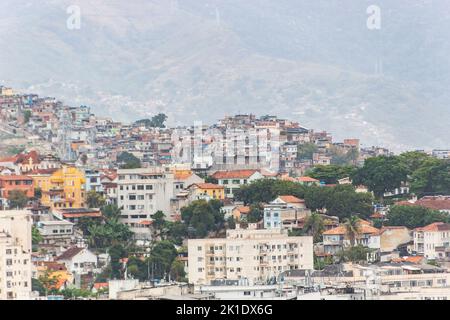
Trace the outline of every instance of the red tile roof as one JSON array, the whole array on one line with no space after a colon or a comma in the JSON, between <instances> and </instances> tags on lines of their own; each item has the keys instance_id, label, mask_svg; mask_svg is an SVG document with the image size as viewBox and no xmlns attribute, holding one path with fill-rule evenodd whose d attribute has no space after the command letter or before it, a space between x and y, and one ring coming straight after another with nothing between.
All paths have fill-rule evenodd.
<instances>
[{"instance_id":1,"label":"red tile roof","mask_svg":"<svg viewBox=\"0 0 450 320\"><path fill-rule=\"evenodd\" d=\"M366 221L361 219L358 224L358 230L359 234L379 234L380 230L370 225L370 223ZM323 232L324 235L345 235L347 232L347 228L343 225L341 225L337 227Z\"/></svg>"},{"instance_id":2,"label":"red tile roof","mask_svg":"<svg viewBox=\"0 0 450 320\"><path fill-rule=\"evenodd\" d=\"M305 200L297 198L297 197L290 195L284 195L277 197L279 198L283 201L287 203L304 203L305 201Z\"/></svg>"},{"instance_id":3,"label":"red tile roof","mask_svg":"<svg viewBox=\"0 0 450 320\"><path fill-rule=\"evenodd\" d=\"M426 226L414 229L414 231L432 232L443 231L450 231L450 223L439 222L435 222Z\"/></svg>"},{"instance_id":4,"label":"red tile roof","mask_svg":"<svg viewBox=\"0 0 450 320\"><path fill-rule=\"evenodd\" d=\"M212 177L216 179L234 179L232 178L241 179L245 179L249 178L259 170L233 170L231 171L218 171L213 174Z\"/></svg>"},{"instance_id":5,"label":"red tile roof","mask_svg":"<svg viewBox=\"0 0 450 320\"><path fill-rule=\"evenodd\" d=\"M297 180L301 182L320 182L320 181L311 177L305 176L301 177L300 176Z\"/></svg>"},{"instance_id":6,"label":"red tile roof","mask_svg":"<svg viewBox=\"0 0 450 320\"><path fill-rule=\"evenodd\" d=\"M238 210L241 214L246 214L250 213L251 210L249 206L239 206L234 210Z\"/></svg>"},{"instance_id":7,"label":"red tile roof","mask_svg":"<svg viewBox=\"0 0 450 320\"><path fill-rule=\"evenodd\" d=\"M450 210L450 196L426 196L414 202L404 201L400 201L396 203L396 205L413 206L421 206L429 209L436 210Z\"/></svg>"},{"instance_id":8,"label":"red tile roof","mask_svg":"<svg viewBox=\"0 0 450 320\"><path fill-rule=\"evenodd\" d=\"M6 175L4 176L0 176L0 180L7 181L25 180L32 180L32 178L28 176L24 175Z\"/></svg>"},{"instance_id":9,"label":"red tile roof","mask_svg":"<svg viewBox=\"0 0 450 320\"><path fill-rule=\"evenodd\" d=\"M224 186L216 184L210 183L195 183L194 185L202 189L224 189Z\"/></svg>"}]
</instances>

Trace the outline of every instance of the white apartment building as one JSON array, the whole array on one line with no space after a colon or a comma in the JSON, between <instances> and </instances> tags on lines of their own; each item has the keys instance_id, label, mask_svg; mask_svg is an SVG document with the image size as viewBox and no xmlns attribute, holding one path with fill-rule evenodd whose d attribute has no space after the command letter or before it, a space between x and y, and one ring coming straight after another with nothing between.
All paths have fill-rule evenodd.
<instances>
[{"instance_id":1,"label":"white apartment building","mask_svg":"<svg viewBox=\"0 0 450 320\"><path fill-rule=\"evenodd\" d=\"M212 280L227 279L232 280L247 279L250 285L264 283L278 276L282 271L297 269L313 269L313 238L308 236L296 237L290 237L280 229L256 229L256 224L249 224L249 229L240 229L238 224L234 230L227 230L226 238L204 239L188 239L188 269L189 283L197 285L209 285Z\"/></svg>"},{"instance_id":2,"label":"white apartment building","mask_svg":"<svg viewBox=\"0 0 450 320\"><path fill-rule=\"evenodd\" d=\"M122 208L121 217L122 222L130 226L131 230L145 238L149 233L148 223L151 219L151 215L160 210L168 216L170 211L170 201L173 197L174 187L173 188L174 180L173 174L167 170L162 168L153 167L151 168L127 169L121 169L117 171L117 203L119 208Z\"/></svg>"},{"instance_id":3,"label":"white apartment building","mask_svg":"<svg viewBox=\"0 0 450 320\"><path fill-rule=\"evenodd\" d=\"M450 257L450 223L436 222L421 228L414 229L413 234L414 246L414 250L417 254L425 256L428 259L439 259L446 258Z\"/></svg>"},{"instance_id":4,"label":"white apartment building","mask_svg":"<svg viewBox=\"0 0 450 320\"><path fill-rule=\"evenodd\" d=\"M11 299L17 299L24 300L30 298L32 283L31 285L32 267L31 259L32 245L32 239L31 234L32 220L31 213L26 210L10 210L8 211L0 211L0 300Z\"/></svg>"}]
</instances>

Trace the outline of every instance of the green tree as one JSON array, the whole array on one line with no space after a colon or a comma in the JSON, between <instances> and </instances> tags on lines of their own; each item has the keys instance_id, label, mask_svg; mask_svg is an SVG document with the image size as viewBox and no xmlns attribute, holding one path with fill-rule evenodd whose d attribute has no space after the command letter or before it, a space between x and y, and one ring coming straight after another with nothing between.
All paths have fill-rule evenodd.
<instances>
[{"instance_id":1,"label":"green tree","mask_svg":"<svg viewBox=\"0 0 450 320\"><path fill-rule=\"evenodd\" d=\"M281 195L292 195L302 199L307 188L299 183L288 181L269 179L259 179L247 185L241 186L238 190L234 191L234 196L237 201L243 201L246 205L262 203L268 203Z\"/></svg>"},{"instance_id":2,"label":"green tree","mask_svg":"<svg viewBox=\"0 0 450 320\"><path fill-rule=\"evenodd\" d=\"M121 163L120 168L123 169L133 169L140 168L141 166L141 161L136 157L132 154L128 152L123 152L117 156L117 161L120 165Z\"/></svg>"},{"instance_id":3,"label":"green tree","mask_svg":"<svg viewBox=\"0 0 450 320\"><path fill-rule=\"evenodd\" d=\"M33 224L32 229L32 244L34 245L38 245L41 241L42 243L43 238L37 227L36 228Z\"/></svg>"},{"instance_id":4,"label":"green tree","mask_svg":"<svg viewBox=\"0 0 450 320\"><path fill-rule=\"evenodd\" d=\"M59 277L54 275L51 275L49 271L47 270L42 275L38 277L38 281L44 289L44 295L47 296L50 291L54 288L57 283L59 279Z\"/></svg>"},{"instance_id":5,"label":"green tree","mask_svg":"<svg viewBox=\"0 0 450 320\"><path fill-rule=\"evenodd\" d=\"M317 152L318 148L314 143L304 143L298 145L297 158L299 160L312 160L313 156L313 154Z\"/></svg>"},{"instance_id":6,"label":"green tree","mask_svg":"<svg viewBox=\"0 0 450 320\"><path fill-rule=\"evenodd\" d=\"M372 253L372 249L369 248L362 245L356 245L358 246L353 246L349 248L344 249L340 254L340 260L346 262L355 262L359 263L367 261L367 256L371 251Z\"/></svg>"},{"instance_id":7,"label":"green tree","mask_svg":"<svg viewBox=\"0 0 450 320\"><path fill-rule=\"evenodd\" d=\"M314 211L324 211L325 209L328 215L336 216L343 219L352 215L358 215L365 218L372 214L372 208L373 198L370 193L357 193L352 185L338 185L334 187L326 187L314 186L307 188L304 199L307 207Z\"/></svg>"},{"instance_id":8,"label":"green tree","mask_svg":"<svg viewBox=\"0 0 450 320\"><path fill-rule=\"evenodd\" d=\"M407 169L398 156L379 156L366 159L363 167L358 169L352 176L353 184L356 185L366 185L378 198L382 198L385 192L391 191L401 186L401 183L407 181Z\"/></svg>"},{"instance_id":9,"label":"green tree","mask_svg":"<svg viewBox=\"0 0 450 320\"><path fill-rule=\"evenodd\" d=\"M167 120L167 116L163 113L160 113L152 117L151 124L152 127L163 128L165 128L165 124L163 123Z\"/></svg>"},{"instance_id":10,"label":"green tree","mask_svg":"<svg viewBox=\"0 0 450 320\"><path fill-rule=\"evenodd\" d=\"M27 110L29 109L25 110L23 113L24 117L24 123L28 123L32 115L31 110Z\"/></svg>"},{"instance_id":11,"label":"green tree","mask_svg":"<svg viewBox=\"0 0 450 320\"><path fill-rule=\"evenodd\" d=\"M42 197L42 192L41 188L37 187L34 190L34 198L37 199L41 199Z\"/></svg>"},{"instance_id":12,"label":"green tree","mask_svg":"<svg viewBox=\"0 0 450 320\"><path fill-rule=\"evenodd\" d=\"M144 125L146 128L150 128L154 127L159 128L165 128L165 126L164 122L167 120L167 116L163 113L159 113L151 118L152 119L142 119L135 122L135 125L140 125L140 126Z\"/></svg>"},{"instance_id":13,"label":"green tree","mask_svg":"<svg viewBox=\"0 0 450 320\"><path fill-rule=\"evenodd\" d=\"M345 229L350 241L351 247L354 247L357 238L360 233L359 228L359 223L360 219L356 216L352 216L350 217L345 219L344 221L344 225Z\"/></svg>"},{"instance_id":14,"label":"green tree","mask_svg":"<svg viewBox=\"0 0 450 320\"><path fill-rule=\"evenodd\" d=\"M123 279L124 272L122 263L120 260L128 256L128 253L124 246L120 244L116 244L109 248L110 261L111 271L111 279Z\"/></svg>"},{"instance_id":15,"label":"green tree","mask_svg":"<svg viewBox=\"0 0 450 320\"><path fill-rule=\"evenodd\" d=\"M170 275L172 280L179 281L185 281L186 274L183 262L180 261L175 259L172 263L170 270Z\"/></svg>"},{"instance_id":16,"label":"green tree","mask_svg":"<svg viewBox=\"0 0 450 320\"><path fill-rule=\"evenodd\" d=\"M45 287L43 285L38 279L32 278L32 291L37 291L39 294L39 296L45 296L45 295L47 291Z\"/></svg>"},{"instance_id":17,"label":"green tree","mask_svg":"<svg viewBox=\"0 0 450 320\"><path fill-rule=\"evenodd\" d=\"M7 197L9 205L10 208L15 209L17 208L20 209L24 208L27 204L28 202L28 198L25 193L19 190L12 190L11 192L10 190L8 197Z\"/></svg>"},{"instance_id":18,"label":"green tree","mask_svg":"<svg viewBox=\"0 0 450 320\"><path fill-rule=\"evenodd\" d=\"M100 208L104 206L106 202L105 198L99 193L93 190L90 190L87 194L87 198L86 202L89 208Z\"/></svg>"},{"instance_id":19,"label":"green tree","mask_svg":"<svg viewBox=\"0 0 450 320\"><path fill-rule=\"evenodd\" d=\"M220 209L221 207L221 202L216 200L204 201L206 200L198 200L192 202L190 205L181 209L181 217L188 227L188 236L203 238L207 236L209 232L214 231L216 232L220 230L224 227L224 216Z\"/></svg>"},{"instance_id":20,"label":"green tree","mask_svg":"<svg viewBox=\"0 0 450 320\"><path fill-rule=\"evenodd\" d=\"M310 171L306 175L324 182L326 184L337 184L338 180L343 178L350 177L356 170L355 166L344 165L346 166L336 165L317 165Z\"/></svg>"},{"instance_id":21,"label":"green tree","mask_svg":"<svg viewBox=\"0 0 450 320\"><path fill-rule=\"evenodd\" d=\"M306 220L303 230L305 233L313 237L313 239L314 243L321 242L322 240L322 233L324 230L324 223L323 219L319 213L313 212Z\"/></svg>"},{"instance_id":22,"label":"green tree","mask_svg":"<svg viewBox=\"0 0 450 320\"><path fill-rule=\"evenodd\" d=\"M450 220L449 215L445 213L439 211L433 210L419 206L411 206L393 205L389 210L386 216L387 220L385 223L391 226L404 226L410 229L413 229L418 227L422 227L435 222L449 222Z\"/></svg>"},{"instance_id":23,"label":"green tree","mask_svg":"<svg viewBox=\"0 0 450 320\"><path fill-rule=\"evenodd\" d=\"M398 157L402 163L405 167L408 173L408 175L411 175L424 164L424 162L432 158L428 155L422 152L418 151L411 151L409 152L405 152L399 155L399 157Z\"/></svg>"},{"instance_id":24,"label":"green tree","mask_svg":"<svg viewBox=\"0 0 450 320\"><path fill-rule=\"evenodd\" d=\"M235 229L236 227L236 223L234 218L232 215L228 217L227 222L227 228L230 229Z\"/></svg>"},{"instance_id":25,"label":"green tree","mask_svg":"<svg viewBox=\"0 0 450 320\"><path fill-rule=\"evenodd\" d=\"M187 235L187 228L186 224L178 221L174 222L167 222L167 240L168 240L177 245L181 245L182 244L184 239Z\"/></svg>"},{"instance_id":26,"label":"green tree","mask_svg":"<svg viewBox=\"0 0 450 320\"><path fill-rule=\"evenodd\" d=\"M250 207L250 211L247 216L247 222L250 223L255 223L259 222L263 219L263 215L264 211L263 206L260 204L256 205L251 205Z\"/></svg>"},{"instance_id":27,"label":"green tree","mask_svg":"<svg viewBox=\"0 0 450 320\"><path fill-rule=\"evenodd\" d=\"M411 177L411 191L419 196L441 194L450 194L450 160L442 160L431 158L422 162L422 163L413 173Z\"/></svg>"},{"instance_id":28,"label":"green tree","mask_svg":"<svg viewBox=\"0 0 450 320\"><path fill-rule=\"evenodd\" d=\"M152 266L153 274L156 278L162 279L163 278L167 279L170 272L172 264L175 259L177 255L177 252L173 244L169 241L160 241L152 248L150 253L149 262Z\"/></svg>"}]
</instances>

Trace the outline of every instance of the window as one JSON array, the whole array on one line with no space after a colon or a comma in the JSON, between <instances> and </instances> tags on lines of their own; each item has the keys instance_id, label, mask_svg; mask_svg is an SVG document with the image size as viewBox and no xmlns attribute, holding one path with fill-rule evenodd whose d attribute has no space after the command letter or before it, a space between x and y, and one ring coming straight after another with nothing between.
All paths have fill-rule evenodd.
<instances>
[{"instance_id":1,"label":"window","mask_svg":"<svg viewBox=\"0 0 450 320\"><path fill-rule=\"evenodd\" d=\"M129 200L136 200L136 195L129 195Z\"/></svg>"},{"instance_id":2,"label":"window","mask_svg":"<svg viewBox=\"0 0 450 320\"><path fill-rule=\"evenodd\" d=\"M137 188L137 190L144 190L144 185L138 185Z\"/></svg>"},{"instance_id":3,"label":"window","mask_svg":"<svg viewBox=\"0 0 450 320\"><path fill-rule=\"evenodd\" d=\"M153 188L153 186L151 185L146 185L146 190L152 190Z\"/></svg>"}]
</instances>

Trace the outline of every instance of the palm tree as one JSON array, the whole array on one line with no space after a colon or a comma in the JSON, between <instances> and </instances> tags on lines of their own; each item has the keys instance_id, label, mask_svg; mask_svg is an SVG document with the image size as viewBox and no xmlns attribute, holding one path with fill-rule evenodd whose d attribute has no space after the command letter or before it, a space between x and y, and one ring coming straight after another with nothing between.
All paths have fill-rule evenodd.
<instances>
[{"instance_id":1,"label":"palm tree","mask_svg":"<svg viewBox=\"0 0 450 320\"><path fill-rule=\"evenodd\" d=\"M344 225L346 229L346 232L350 240L351 247L354 247L356 239L359 234L359 224L360 218L352 215L350 218L346 218L344 221Z\"/></svg>"},{"instance_id":2,"label":"palm tree","mask_svg":"<svg viewBox=\"0 0 450 320\"><path fill-rule=\"evenodd\" d=\"M313 237L315 243L320 241L320 237L324 229L324 225L322 216L319 213L315 212L308 217L304 226L304 230L310 235Z\"/></svg>"}]
</instances>

